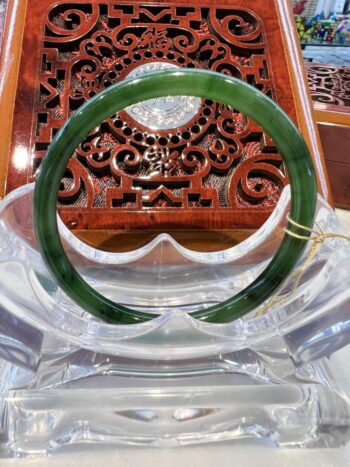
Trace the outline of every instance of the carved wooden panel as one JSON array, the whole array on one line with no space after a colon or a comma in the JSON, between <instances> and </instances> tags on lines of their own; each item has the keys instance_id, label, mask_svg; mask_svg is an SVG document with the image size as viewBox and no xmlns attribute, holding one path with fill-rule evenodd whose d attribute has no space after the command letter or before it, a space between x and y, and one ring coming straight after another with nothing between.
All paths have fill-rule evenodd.
<instances>
[{"instance_id":1,"label":"carved wooden panel","mask_svg":"<svg viewBox=\"0 0 350 467\"><path fill-rule=\"evenodd\" d=\"M305 114L296 118L295 88L288 72L288 57L282 45L282 25L277 21L279 0L262 2L237 0L202 3L196 0L189 5L184 1L142 2L99 0L53 2L49 0L28 0L21 64L14 114L12 144L6 188L8 192L23 184L34 180L45 152L53 136L73 111L99 91L132 74L140 74L150 69L173 66L211 69L243 79L276 100L297 123L310 129L305 123ZM287 182L280 157L271 141L254 122L229 107L205 100L166 97L160 101L133 106L108 119L92 132L79 148L67 168L59 196L60 214L69 227L77 229L225 229L258 227L269 216Z\"/></svg>"},{"instance_id":2,"label":"carved wooden panel","mask_svg":"<svg viewBox=\"0 0 350 467\"><path fill-rule=\"evenodd\" d=\"M345 112L350 112L350 67L338 67L333 65L321 64L308 64L307 67L308 79L311 95L314 102L326 104L328 109Z\"/></svg>"}]
</instances>

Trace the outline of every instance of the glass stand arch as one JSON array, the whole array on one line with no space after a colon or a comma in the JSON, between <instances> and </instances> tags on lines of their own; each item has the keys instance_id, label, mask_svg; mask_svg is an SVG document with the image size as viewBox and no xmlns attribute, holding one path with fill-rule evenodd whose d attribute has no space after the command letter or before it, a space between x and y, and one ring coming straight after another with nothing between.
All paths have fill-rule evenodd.
<instances>
[{"instance_id":1,"label":"glass stand arch","mask_svg":"<svg viewBox=\"0 0 350 467\"><path fill-rule=\"evenodd\" d=\"M245 287L268 263L282 238L290 201L289 187L285 189L276 210L262 229L244 242L228 250L206 254L184 249L164 233L141 250L112 255L97 251L83 244L59 222L60 235L70 259L86 280L102 293L121 303L153 313L161 311L161 316L155 320L130 326L111 325L98 320L78 307L59 290L46 269L36 245L32 219L33 185L27 185L8 195L0 204L0 372L1 456L37 456L84 449L87 443L96 447L116 445L173 446L246 438L276 446L338 446L350 438L350 411L347 399L335 383L330 371L327 357L350 341L350 247L343 239L330 239L323 244L293 297L257 319L255 310L240 320L224 324L202 323L185 313L222 300ZM326 230L341 231L333 210L319 196L316 219ZM197 279L186 288L186 274L190 274Z\"/></svg>"}]
</instances>

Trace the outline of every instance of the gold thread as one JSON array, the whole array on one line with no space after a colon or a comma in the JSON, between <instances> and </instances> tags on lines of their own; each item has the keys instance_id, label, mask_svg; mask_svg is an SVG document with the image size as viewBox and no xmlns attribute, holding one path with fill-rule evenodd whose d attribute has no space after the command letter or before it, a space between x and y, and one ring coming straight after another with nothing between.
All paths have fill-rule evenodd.
<instances>
[{"instance_id":1,"label":"gold thread","mask_svg":"<svg viewBox=\"0 0 350 467\"><path fill-rule=\"evenodd\" d=\"M312 235L300 235L286 228L284 230L289 235L300 240L313 242L309 252L302 265L297 269L288 277L282 283L271 297L267 301L261 309L256 313L256 317L264 315L273 306L279 305L284 302L294 294L304 273L315 257L322 243L329 238L339 238L347 240L350 242L350 236L331 231L326 233L316 221L315 223L317 230L302 225L294 221L288 214L287 219L291 225L310 233ZM278 297L283 291L288 283L294 279L293 285L288 293L279 298Z\"/></svg>"}]
</instances>

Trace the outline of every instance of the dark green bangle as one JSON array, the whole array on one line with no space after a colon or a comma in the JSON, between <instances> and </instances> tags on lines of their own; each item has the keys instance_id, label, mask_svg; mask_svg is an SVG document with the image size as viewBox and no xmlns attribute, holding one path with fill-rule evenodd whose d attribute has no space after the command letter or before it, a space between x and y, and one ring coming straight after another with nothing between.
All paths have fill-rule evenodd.
<instances>
[{"instance_id":1,"label":"dark green bangle","mask_svg":"<svg viewBox=\"0 0 350 467\"><path fill-rule=\"evenodd\" d=\"M159 72L120 82L101 92L75 112L54 138L42 163L36 184L34 198L34 226L39 249L48 269L64 292L83 309L106 322L117 324L132 324L154 319L157 315L139 312L115 303L101 295L86 283L70 262L62 246L58 231L56 208L57 199L60 182L68 162L77 147L90 132L105 119L131 105L144 100L169 95L185 95L206 98L228 105L247 115L256 121L270 135L284 159L291 186L291 218L303 226L312 227L315 213L317 196L316 183L313 165L308 149L300 133L288 117L271 99L242 81L209 71L183 69ZM235 296L215 306L193 312L192 316L207 322L223 323L232 321L244 315L258 306L269 297L292 270L306 247L305 241L285 235L280 247L268 266L253 283ZM289 223L288 229L298 233L298 229Z\"/></svg>"}]
</instances>

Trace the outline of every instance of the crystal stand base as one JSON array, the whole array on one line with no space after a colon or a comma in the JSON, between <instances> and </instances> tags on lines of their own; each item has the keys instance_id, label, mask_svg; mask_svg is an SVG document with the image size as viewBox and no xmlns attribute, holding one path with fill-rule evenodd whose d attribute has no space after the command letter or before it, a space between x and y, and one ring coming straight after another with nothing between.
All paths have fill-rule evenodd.
<instances>
[{"instance_id":1,"label":"crystal stand base","mask_svg":"<svg viewBox=\"0 0 350 467\"><path fill-rule=\"evenodd\" d=\"M55 360L39 368L39 372L29 384L30 377L11 365L3 364L0 381L27 381L24 389L4 389L1 404L2 446L1 457L37 456L82 450L88 447L110 447L116 445L163 446L172 447L200 443L224 441L233 442L246 438L278 447L337 447L350 439L350 408L346 398L335 385L326 360L294 368L290 359L277 354L273 355L271 348L269 353L249 351L245 353L225 355L211 361L196 362L196 372L172 365L167 376L164 372L166 363L158 364L163 377L152 366L140 373L132 363L127 372L123 361L118 364L118 359L82 351ZM42 389L36 388L40 378Z\"/></svg>"}]
</instances>

